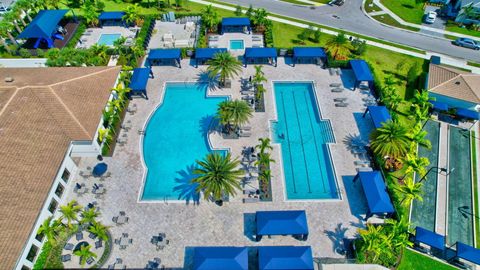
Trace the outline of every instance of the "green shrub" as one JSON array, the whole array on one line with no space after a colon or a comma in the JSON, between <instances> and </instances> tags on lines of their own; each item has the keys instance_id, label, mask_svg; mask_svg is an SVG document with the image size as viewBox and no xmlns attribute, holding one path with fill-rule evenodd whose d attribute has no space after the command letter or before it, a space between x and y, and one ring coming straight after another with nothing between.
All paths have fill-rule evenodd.
<instances>
[{"instance_id":1,"label":"green shrub","mask_svg":"<svg viewBox=\"0 0 480 270\"><path fill-rule=\"evenodd\" d=\"M363 41L358 38L355 38L351 43L353 48L352 52L356 55L358 55L359 56L364 54L367 48L367 45L365 40L363 40Z\"/></svg>"},{"instance_id":2,"label":"green shrub","mask_svg":"<svg viewBox=\"0 0 480 270\"><path fill-rule=\"evenodd\" d=\"M327 54L327 66L330 68L347 68L349 63L349 60L335 60L328 52Z\"/></svg>"},{"instance_id":3,"label":"green shrub","mask_svg":"<svg viewBox=\"0 0 480 270\"><path fill-rule=\"evenodd\" d=\"M148 44L147 40L150 38L151 32L149 32L150 27L153 22L154 22L154 18L151 16L147 16L144 18L144 22L140 31L138 35L137 36L137 42L138 40L142 41L144 49L145 48L146 48Z\"/></svg>"},{"instance_id":4,"label":"green shrub","mask_svg":"<svg viewBox=\"0 0 480 270\"><path fill-rule=\"evenodd\" d=\"M66 45L65 47L72 48L76 47L76 46L84 32L85 32L87 27L83 20L84 19L80 19L79 25L75 33L70 39Z\"/></svg>"},{"instance_id":5,"label":"green shrub","mask_svg":"<svg viewBox=\"0 0 480 270\"><path fill-rule=\"evenodd\" d=\"M24 48L20 48L18 52L21 57L24 58L30 58L32 56L29 50Z\"/></svg>"},{"instance_id":6,"label":"green shrub","mask_svg":"<svg viewBox=\"0 0 480 270\"><path fill-rule=\"evenodd\" d=\"M38 256L33 267L34 270L38 270L45 269L45 267L44 267L48 257L51 251L52 247L51 243L48 241L43 244L43 246L41 252Z\"/></svg>"},{"instance_id":7,"label":"green shrub","mask_svg":"<svg viewBox=\"0 0 480 270\"><path fill-rule=\"evenodd\" d=\"M37 49L36 52L36 56L40 58L43 58L45 55L45 51L42 49Z\"/></svg>"},{"instance_id":8,"label":"green shrub","mask_svg":"<svg viewBox=\"0 0 480 270\"><path fill-rule=\"evenodd\" d=\"M265 30L264 34L265 44L266 47L274 47L273 29L273 26L272 21L268 20L266 24L265 25Z\"/></svg>"}]
</instances>

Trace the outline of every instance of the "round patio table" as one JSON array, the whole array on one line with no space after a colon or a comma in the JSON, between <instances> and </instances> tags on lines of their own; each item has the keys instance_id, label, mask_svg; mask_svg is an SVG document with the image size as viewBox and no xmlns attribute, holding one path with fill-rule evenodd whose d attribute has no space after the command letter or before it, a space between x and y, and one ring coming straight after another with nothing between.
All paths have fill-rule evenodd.
<instances>
[{"instance_id":1,"label":"round patio table","mask_svg":"<svg viewBox=\"0 0 480 270\"><path fill-rule=\"evenodd\" d=\"M102 162L103 163L99 163L93 168L92 175L95 177L99 177L103 175L107 171L108 167L108 165L106 163Z\"/></svg>"}]
</instances>

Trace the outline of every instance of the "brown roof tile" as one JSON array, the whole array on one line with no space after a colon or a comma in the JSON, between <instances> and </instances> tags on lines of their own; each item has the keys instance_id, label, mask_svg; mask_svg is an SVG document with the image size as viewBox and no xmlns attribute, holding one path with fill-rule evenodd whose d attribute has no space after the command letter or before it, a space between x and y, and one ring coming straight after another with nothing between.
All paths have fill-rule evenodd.
<instances>
[{"instance_id":1,"label":"brown roof tile","mask_svg":"<svg viewBox=\"0 0 480 270\"><path fill-rule=\"evenodd\" d=\"M74 140L92 140L101 116L101 111L108 98L110 89L114 84L119 71L117 67L87 67L83 68L29 68L10 69L0 68L0 207L0 269L13 269L35 222L70 142ZM12 83L6 83L2 78L10 76L16 80Z\"/></svg>"},{"instance_id":2,"label":"brown roof tile","mask_svg":"<svg viewBox=\"0 0 480 270\"><path fill-rule=\"evenodd\" d=\"M430 64L429 69L428 84L428 88L430 92L436 93L462 100L474 103L480 103L480 75L470 73L452 68L434 64Z\"/></svg>"}]
</instances>

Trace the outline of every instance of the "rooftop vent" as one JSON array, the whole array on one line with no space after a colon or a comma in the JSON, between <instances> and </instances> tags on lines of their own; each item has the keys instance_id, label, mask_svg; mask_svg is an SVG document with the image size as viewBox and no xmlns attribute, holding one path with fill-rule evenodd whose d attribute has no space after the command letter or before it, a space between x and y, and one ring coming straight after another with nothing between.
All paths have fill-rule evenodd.
<instances>
[{"instance_id":1,"label":"rooftop vent","mask_svg":"<svg viewBox=\"0 0 480 270\"><path fill-rule=\"evenodd\" d=\"M455 83L456 85L460 85L462 83L460 81L456 81Z\"/></svg>"},{"instance_id":2,"label":"rooftop vent","mask_svg":"<svg viewBox=\"0 0 480 270\"><path fill-rule=\"evenodd\" d=\"M8 83L11 82L15 81L14 80L14 78L12 77L5 77L4 81Z\"/></svg>"}]
</instances>

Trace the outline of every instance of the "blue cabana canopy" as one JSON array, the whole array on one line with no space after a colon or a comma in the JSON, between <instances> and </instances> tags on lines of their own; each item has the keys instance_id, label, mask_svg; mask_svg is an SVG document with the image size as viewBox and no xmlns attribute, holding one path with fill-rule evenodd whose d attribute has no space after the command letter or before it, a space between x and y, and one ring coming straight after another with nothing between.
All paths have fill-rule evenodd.
<instances>
[{"instance_id":1,"label":"blue cabana canopy","mask_svg":"<svg viewBox=\"0 0 480 270\"><path fill-rule=\"evenodd\" d=\"M181 53L181 49L152 49L149 53L146 63L150 66L154 65L156 62L166 60L173 60L177 62L180 68Z\"/></svg>"},{"instance_id":2,"label":"blue cabana canopy","mask_svg":"<svg viewBox=\"0 0 480 270\"><path fill-rule=\"evenodd\" d=\"M248 61L254 61L257 59L272 59L272 61L274 61L276 67L277 59L277 49L273 48L246 48L244 57L245 59L245 65L246 67Z\"/></svg>"},{"instance_id":3,"label":"blue cabana canopy","mask_svg":"<svg viewBox=\"0 0 480 270\"><path fill-rule=\"evenodd\" d=\"M304 270L313 270L314 268L312 255L312 251L310 246L276 246L272 247L259 247L258 252L259 270Z\"/></svg>"},{"instance_id":4,"label":"blue cabana canopy","mask_svg":"<svg viewBox=\"0 0 480 270\"><path fill-rule=\"evenodd\" d=\"M324 60L328 57L327 56L323 48L319 47L294 47L293 50L293 64L294 66L298 59L303 58L312 58L314 59L319 58Z\"/></svg>"},{"instance_id":5,"label":"blue cabana canopy","mask_svg":"<svg viewBox=\"0 0 480 270\"><path fill-rule=\"evenodd\" d=\"M394 209L389 196L387 192L386 187L381 174L380 171L360 171L357 175L354 180L358 179L359 177L366 197L369 210L369 213L367 214L367 218L372 214L376 214L393 213Z\"/></svg>"},{"instance_id":6,"label":"blue cabana canopy","mask_svg":"<svg viewBox=\"0 0 480 270\"><path fill-rule=\"evenodd\" d=\"M246 17L228 17L222 19L222 26L251 26L250 19Z\"/></svg>"},{"instance_id":7,"label":"blue cabana canopy","mask_svg":"<svg viewBox=\"0 0 480 270\"><path fill-rule=\"evenodd\" d=\"M471 246L464 244L460 242L456 242L456 256L459 258L469 261L478 265L480 265L480 249L477 249Z\"/></svg>"},{"instance_id":8,"label":"blue cabana canopy","mask_svg":"<svg viewBox=\"0 0 480 270\"><path fill-rule=\"evenodd\" d=\"M420 242L443 251L444 249L445 251L445 236L443 236L434 232L428 230L418 226L416 228L415 238L415 242Z\"/></svg>"},{"instance_id":9,"label":"blue cabana canopy","mask_svg":"<svg viewBox=\"0 0 480 270\"><path fill-rule=\"evenodd\" d=\"M213 58L215 54L222 52L227 52L227 49L225 48L197 48L195 52L195 57L197 66L198 66L198 62L201 61L203 62L209 60Z\"/></svg>"},{"instance_id":10,"label":"blue cabana canopy","mask_svg":"<svg viewBox=\"0 0 480 270\"><path fill-rule=\"evenodd\" d=\"M375 127L375 128L379 128L382 127L383 123L387 122L387 121L391 120L391 116L388 110L385 106L368 106L366 112L369 112Z\"/></svg>"},{"instance_id":11,"label":"blue cabana canopy","mask_svg":"<svg viewBox=\"0 0 480 270\"><path fill-rule=\"evenodd\" d=\"M42 38L47 40L52 38L53 34L55 34L58 24L64 16L69 10L41 10L28 26L16 37L19 39L38 38Z\"/></svg>"},{"instance_id":12,"label":"blue cabana canopy","mask_svg":"<svg viewBox=\"0 0 480 270\"><path fill-rule=\"evenodd\" d=\"M434 101L428 101L433 105L433 109L441 111L448 111L449 109L449 108L448 104L442 102Z\"/></svg>"},{"instance_id":13,"label":"blue cabana canopy","mask_svg":"<svg viewBox=\"0 0 480 270\"><path fill-rule=\"evenodd\" d=\"M150 68L136 68L133 70L133 74L130 81L129 87L133 93L139 93L143 94L147 98L146 88L148 81L152 72Z\"/></svg>"},{"instance_id":14,"label":"blue cabana canopy","mask_svg":"<svg viewBox=\"0 0 480 270\"><path fill-rule=\"evenodd\" d=\"M374 82L373 76L369 67L367 63L363 60L350 60L350 65L354 73L355 79L355 89L362 82L368 82L370 89L373 87L373 80Z\"/></svg>"},{"instance_id":15,"label":"blue cabana canopy","mask_svg":"<svg viewBox=\"0 0 480 270\"><path fill-rule=\"evenodd\" d=\"M231 30L235 29L237 31L243 31L243 27L247 27L248 31L250 31L250 27L251 23L250 24L250 19L246 17L228 17L222 19L222 32L224 32L227 30Z\"/></svg>"},{"instance_id":16,"label":"blue cabana canopy","mask_svg":"<svg viewBox=\"0 0 480 270\"><path fill-rule=\"evenodd\" d=\"M459 107L456 111L456 115L459 116L466 118L472 119L475 120L480 120L480 116L479 112L471 110L460 108Z\"/></svg>"},{"instance_id":17,"label":"blue cabana canopy","mask_svg":"<svg viewBox=\"0 0 480 270\"><path fill-rule=\"evenodd\" d=\"M304 210L295 210L291 211L257 211L255 218L257 227L256 230L256 236L271 235L302 235L305 239L308 235L308 227L307 223L306 214Z\"/></svg>"},{"instance_id":18,"label":"blue cabana canopy","mask_svg":"<svg viewBox=\"0 0 480 270\"><path fill-rule=\"evenodd\" d=\"M194 270L221 270L225 269L234 270L248 270L248 249L245 247L195 247L194 250Z\"/></svg>"},{"instance_id":19,"label":"blue cabana canopy","mask_svg":"<svg viewBox=\"0 0 480 270\"><path fill-rule=\"evenodd\" d=\"M99 15L98 19L101 21L108 20L123 20L123 16L125 15L125 12L117 11L111 11L109 12L103 12Z\"/></svg>"}]
</instances>

